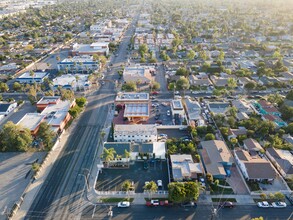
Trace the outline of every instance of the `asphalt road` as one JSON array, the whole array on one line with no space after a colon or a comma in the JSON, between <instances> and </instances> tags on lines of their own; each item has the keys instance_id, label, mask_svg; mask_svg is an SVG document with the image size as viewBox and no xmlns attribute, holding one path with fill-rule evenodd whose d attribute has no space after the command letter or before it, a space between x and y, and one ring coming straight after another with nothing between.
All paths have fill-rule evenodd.
<instances>
[{"instance_id":1,"label":"asphalt road","mask_svg":"<svg viewBox=\"0 0 293 220\"><path fill-rule=\"evenodd\" d=\"M113 69L105 76L106 82L101 89L88 97L88 104L84 112L78 121L76 126L64 147L47 178L40 191L36 197L25 219L76 219L81 212L80 207L82 207L84 191L86 186L84 176L78 174L86 174L91 167L100 137L99 135L107 118L110 106L114 102L115 94L115 85L113 81L117 75ZM118 56L112 59L113 66L120 66L127 53L127 47L134 30L132 24L127 31L124 38L121 43L118 52Z\"/></svg>"},{"instance_id":2,"label":"asphalt road","mask_svg":"<svg viewBox=\"0 0 293 220\"><path fill-rule=\"evenodd\" d=\"M207 220L211 219L218 220L247 220L256 217L262 216L265 220L276 219L283 220L287 220L292 219L293 214L292 210L292 206L284 209L262 209L255 206L238 206L231 209L223 208L219 210L217 215L215 216L212 215L212 207L207 205L200 205L196 208L184 208L179 206L173 207L147 207L143 205L135 205L128 208L122 208L112 207L113 215L111 218L108 217L109 205L96 206L95 214L93 215L94 206L89 206L83 210L82 219L110 219L114 220L123 219L132 219L147 220L151 219L153 220L160 219L177 220L186 219Z\"/></svg>"}]
</instances>

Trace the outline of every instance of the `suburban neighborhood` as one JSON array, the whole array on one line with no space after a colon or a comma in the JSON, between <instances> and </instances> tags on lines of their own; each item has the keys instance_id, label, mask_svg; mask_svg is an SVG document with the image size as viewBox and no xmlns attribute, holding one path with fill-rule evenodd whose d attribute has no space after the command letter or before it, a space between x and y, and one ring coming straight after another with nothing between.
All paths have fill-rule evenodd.
<instances>
[{"instance_id":1,"label":"suburban neighborhood","mask_svg":"<svg viewBox=\"0 0 293 220\"><path fill-rule=\"evenodd\" d=\"M293 191L293 5L289 0L262 1L258 0L239 1L137 0L113 0L73 1L62 0L18 1L7 0L0 3L0 210L0 219L142 219L292 219Z\"/></svg>"}]
</instances>

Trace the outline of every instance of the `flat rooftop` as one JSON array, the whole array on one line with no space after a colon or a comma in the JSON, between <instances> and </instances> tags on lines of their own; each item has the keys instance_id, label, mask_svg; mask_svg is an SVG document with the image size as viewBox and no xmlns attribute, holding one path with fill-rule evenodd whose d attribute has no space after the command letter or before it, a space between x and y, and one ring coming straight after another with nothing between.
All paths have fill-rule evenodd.
<instances>
[{"instance_id":1,"label":"flat rooftop","mask_svg":"<svg viewBox=\"0 0 293 220\"><path fill-rule=\"evenodd\" d=\"M183 109L183 106L181 100L172 100L172 103L173 109L178 109L179 110Z\"/></svg>"},{"instance_id":2,"label":"flat rooftop","mask_svg":"<svg viewBox=\"0 0 293 220\"><path fill-rule=\"evenodd\" d=\"M45 117L46 116L38 113L27 113L17 124L21 125L26 128L31 129L29 130L34 131L44 119Z\"/></svg>"},{"instance_id":3,"label":"flat rooftop","mask_svg":"<svg viewBox=\"0 0 293 220\"><path fill-rule=\"evenodd\" d=\"M157 128L155 125L145 124L135 124L131 125L115 125L114 130L115 133L120 135L124 134L127 135L136 134L141 133L139 134L157 135Z\"/></svg>"},{"instance_id":4,"label":"flat rooftop","mask_svg":"<svg viewBox=\"0 0 293 220\"><path fill-rule=\"evenodd\" d=\"M46 72L34 72L34 76L32 76L31 77L30 72L26 72L22 74L22 75L17 78L18 79L34 79L32 78L36 79L39 78L43 78L47 76L49 74Z\"/></svg>"},{"instance_id":5,"label":"flat rooftop","mask_svg":"<svg viewBox=\"0 0 293 220\"><path fill-rule=\"evenodd\" d=\"M37 103L37 105L40 104L47 104L56 103L60 98L60 96L45 96L41 98Z\"/></svg>"},{"instance_id":6,"label":"flat rooftop","mask_svg":"<svg viewBox=\"0 0 293 220\"><path fill-rule=\"evenodd\" d=\"M91 56L75 56L71 58L66 58L60 62L58 63L61 64L74 63L74 62L78 64L79 63L85 63L83 64L90 63L98 63L98 61L93 61L93 57Z\"/></svg>"},{"instance_id":7,"label":"flat rooftop","mask_svg":"<svg viewBox=\"0 0 293 220\"><path fill-rule=\"evenodd\" d=\"M148 101L149 99L149 94L147 93L119 93L116 97L116 101L135 101L139 100Z\"/></svg>"},{"instance_id":8,"label":"flat rooftop","mask_svg":"<svg viewBox=\"0 0 293 220\"><path fill-rule=\"evenodd\" d=\"M128 103L130 104L125 104L124 117L136 117L149 116L149 104L147 103Z\"/></svg>"}]
</instances>

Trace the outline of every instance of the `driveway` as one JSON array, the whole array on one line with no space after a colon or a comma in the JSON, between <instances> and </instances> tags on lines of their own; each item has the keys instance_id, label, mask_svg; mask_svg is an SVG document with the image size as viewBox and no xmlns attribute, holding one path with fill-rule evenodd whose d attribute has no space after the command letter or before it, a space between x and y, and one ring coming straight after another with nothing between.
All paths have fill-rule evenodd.
<instances>
[{"instance_id":1,"label":"driveway","mask_svg":"<svg viewBox=\"0 0 293 220\"><path fill-rule=\"evenodd\" d=\"M25 102L21 107L17 107L16 110L16 112L11 112L5 117L0 121L0 128L2 128L2 127L6 122L11 121L16 124L26 113L32 113L36 112L36 107L30 104L32 103L29 102Z\"/></svg>"},{"instance_id":2,"label":"driveway","mask_svg":"<svg viewBox=\"0 0 293 220\"><path fill-rule=\"evenodd\" d=\"M241 175L238 170L234 165L232 168L231 166L231 177L228 177L226 180L232 188L235 194L239 194L244 195L249 194L249 192L246 187L245 184L242 179L240 175Z\"/></svg>"},{"instance_id":3,"label":"driveway","mask_svg":"<svg viewBox=\"0 0 293 220\"><path fill-rule=\"evenodd\" d=\"M281 177L278 174L276 178L272 183L273 184L265 184L259 183L260 188L264 191L274 191L287 190L287 188L283 182Z\"/></svg>"}]
</instances>

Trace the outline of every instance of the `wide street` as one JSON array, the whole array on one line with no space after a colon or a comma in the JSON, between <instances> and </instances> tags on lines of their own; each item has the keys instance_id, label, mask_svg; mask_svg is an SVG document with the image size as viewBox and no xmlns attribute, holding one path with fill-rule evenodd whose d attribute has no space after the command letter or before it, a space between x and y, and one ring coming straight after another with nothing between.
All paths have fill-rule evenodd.
<instances>
[{"instance_id":1,"label":"wide street","mask_svg":"<svg viewBox=\"0 0 293 220\"><path fill-rule=\"evenodd\" d=\"M106 82L99 90L88 96L88 103L84 112L77 122L76 126L64 147L58 159L55 163L40 191L36 197L25 219L70 219L77 218L81 212L80 207L82 207L84 191L86 186L84 176L87 175L91 167L96 156L97 148L100 138L100 133L102 130L112 103L115 97L115 85L113 82L117 76L113 70L104 77ZM125 36L120 45L118 52L118 56L112 59L113 66L119 65L125 57L127 53L127 47L134 30L133 26L126 31ZM92 175L88 178L94 178Z\"/></svg>"},{"instance_id":2,"label":"wide street","mask_svg":"<svg viewBox=\"0 0 293 220\"><path fill-rule=\"evenodd\" d=\"M112 210L113 212L113 216L108 218L109 205L103 205L101 206L97 206L94 216L93 214L93 206L90 206L83 210L82 219L111 219L115 220L122 219L140 219L138 220L151 219L153 220L158 219L165 219L172 220L189 219L206 220L210 219L225 220L234 220L238 219L245 220L249 220L254 217L259 217L261 216L268 220L271 219L287 220L292 219L293 215L292 206L284 209L272 209L274 208L264 209L259 208L255 205L239 205L232 209L226 208L219 209L217 216L212 215L212 207L209 205L200 205L196 208L184 208L179 206L171 207L149 207L142 205L134 205L129 208L118 208L113 206Z\"/></svg>"}]
</instances>

